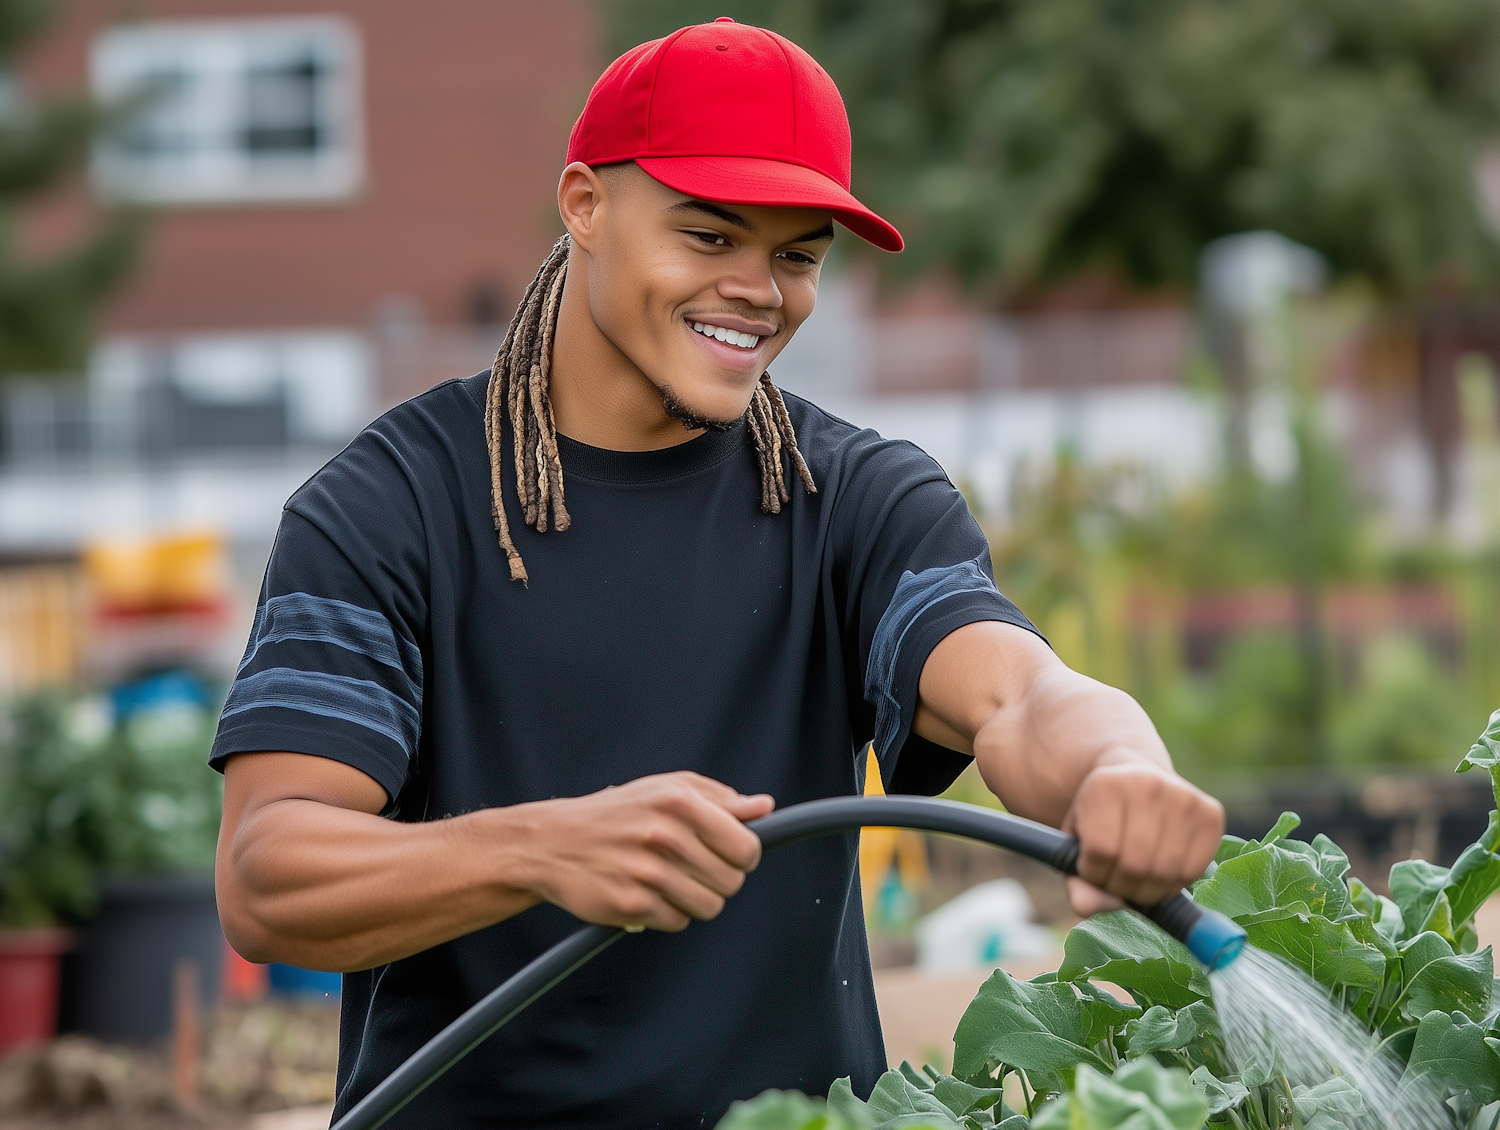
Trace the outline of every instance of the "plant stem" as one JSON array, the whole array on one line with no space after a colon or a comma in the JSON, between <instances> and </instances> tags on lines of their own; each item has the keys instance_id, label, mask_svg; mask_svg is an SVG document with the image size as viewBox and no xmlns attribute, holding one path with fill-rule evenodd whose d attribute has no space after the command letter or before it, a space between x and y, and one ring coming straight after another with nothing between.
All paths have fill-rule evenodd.
<instances>
[{"instance_id":1,"label":"plant stem","mask_svg":"<svg viewBox=\"0 0 1500 1130\"><path fill-rule=\"evenodd\" d=\"M1289 1082L1283 1073L1276 1078L1281 1090L1285 1097L1292 1126L1292 1130L1302 1130L1301 1124Z\"/></svg>"}]
</instances>

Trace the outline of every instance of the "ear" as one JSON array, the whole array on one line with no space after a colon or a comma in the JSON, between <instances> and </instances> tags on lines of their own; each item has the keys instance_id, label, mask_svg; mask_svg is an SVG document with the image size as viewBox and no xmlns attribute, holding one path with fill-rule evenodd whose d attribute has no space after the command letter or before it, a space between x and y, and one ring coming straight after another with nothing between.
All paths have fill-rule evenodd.
<instances>
[{"instance_id":1,"label":"ear","mask_svg":"<svg viewBox=\"0 0 1500 1130\"><path fill-rule=\"evenodd\" d=\"M581 162L572 162L563 170L558 189L558 204L560 216L575 245L585 251L589 251L591 238L597 233L607 204L607 194L603 179L592 169Z\"/></svg>"}]
</instances>

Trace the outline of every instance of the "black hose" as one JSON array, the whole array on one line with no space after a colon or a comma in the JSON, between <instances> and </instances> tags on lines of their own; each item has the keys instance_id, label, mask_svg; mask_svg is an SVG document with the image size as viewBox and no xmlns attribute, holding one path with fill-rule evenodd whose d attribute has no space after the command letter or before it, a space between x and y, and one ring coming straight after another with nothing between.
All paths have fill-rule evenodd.
<instances>
[{"instance_id":1,"label":"black hose","mask_svg":"<svg viewBox=\"0 0 1500 1130\"><path fill-rule=\"evenodd\" d=\"M767 851L821 835L855 830L864 826L894 826L973 838L1033 858L1071 876L1075 871L1079 847L1076 838L1033 821L966 804L921 797L834 797L793 805L750 823ZM627 933L622 927L585 926L542 954L453 1021L350 1109L330 1130L375 1130L484 1040L548 990ZM1150 908L1134 908L1186 944L1212 969L1234 959L1245 933L1222 916L1197 906L1184 892Z\"/></svg>"}]
</instances>

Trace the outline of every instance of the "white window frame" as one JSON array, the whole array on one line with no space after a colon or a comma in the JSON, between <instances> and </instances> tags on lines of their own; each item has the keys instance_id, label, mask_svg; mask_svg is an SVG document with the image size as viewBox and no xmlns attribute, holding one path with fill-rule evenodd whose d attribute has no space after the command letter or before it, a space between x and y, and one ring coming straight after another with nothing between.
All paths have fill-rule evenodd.
<instances>
[{"instance_id":1,"label":"white window frame","mask_svg":"<svg viewBox=\"0 0 1500 1130\"><path fill-rule=\"evenodd\" d=\"M193 98L165 96L140 112L159 130L177 130L190 142L183 152L133 153L108 136L95 147L91 172L97 191L109 198L171 205L338 200L357 193L364 177L361 52L357 29L346 19L321 16L258 19L155 21L113 27L96 37L91 54L91 76L95 96L109 102L139 94L148 75L176 68L196 87ZM256 57L272 57L298 43L314 43L329 67L329 78L318 84L318 121L331 134L329 143L306 155L253 155L238 139L244 123L245 76Z\"/></svg>"}]
</instances>

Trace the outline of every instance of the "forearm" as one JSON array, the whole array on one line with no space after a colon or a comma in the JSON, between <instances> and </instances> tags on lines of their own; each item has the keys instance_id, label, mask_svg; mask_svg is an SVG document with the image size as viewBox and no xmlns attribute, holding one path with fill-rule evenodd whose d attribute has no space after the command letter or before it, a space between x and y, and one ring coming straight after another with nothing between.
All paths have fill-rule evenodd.
<instances>
[{"instance_id":1,"label":"forearm","mask_svg":"<svg viewBox=\"0 0 1500 1130\"><path fill-rule=\"evenodd\" d=\"M416 953L519 913L541 900L525 883L524 807L487 810L438 821L410 825L305 799L282 799L255 809L220 845L216 880L226 934L239 952L253 960L286 962L312 968L345 971L367 968Z\"/></svg>"},{"instance_id":2,"label":"forearm","mask_svg":"<svg viewBox=\"0 0 1500 1130\"><path fill-rule=\"evenodd\" d=\"M1079 837L1078 880L1069 880L1074 908L1083 915L1119 906L1119 899L1150 905L1198 878L1214 855L1224 828L1223 806L1174 773L1169 756L1146 712L1128 695L1067 669L1035 635L1010 625L982 621L956 630L935 647L922 672L916 730L927 738L973 752L987 785L1014 813L1067 830Z\"/></svg>"},{"instance_id":3,"label":"forearm","mask_svg":"<svg viewBox=\"0 0 1500 1130\"><path fill-rule=\"evenodd\" d=\"M1171 772L1171 759L1145 711L1129 695L1057 664L1038 670L1024 694L998 706L974 736L973 748L980 773L988 786L1013 813L1055 826L1062 823L1085 776L1103 766L1133 763Z\"/></svg>"},{"instance_id":4,"label":"forearm","mask_svg":"<svg viewBox=\"0 0 1500 1130\"><path fill-rule=\"evenodd\" d=\"M974 754L985 783L1014 813L1056 826L1063 820L1082 780L1097 767L1128 762L1171 771L1170 757L1144 710L1129 695L1068 669L1037 635L1019 627L997 622L978 622L954 631L935 648L923 669L915 731L931 740Z\"/></svg>"}]
</instances>

